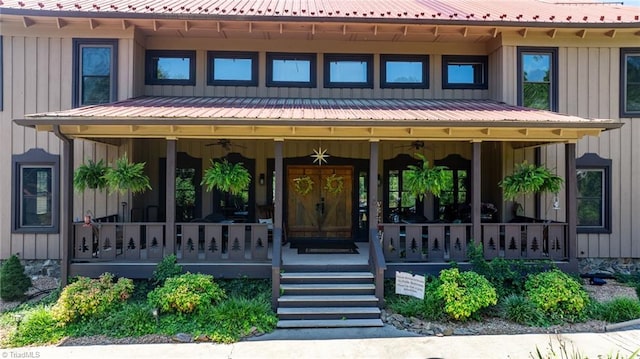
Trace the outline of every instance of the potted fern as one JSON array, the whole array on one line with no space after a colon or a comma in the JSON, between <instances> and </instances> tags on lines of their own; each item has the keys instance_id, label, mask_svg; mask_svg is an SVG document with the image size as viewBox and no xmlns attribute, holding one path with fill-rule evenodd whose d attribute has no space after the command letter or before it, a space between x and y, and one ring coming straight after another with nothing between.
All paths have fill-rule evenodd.
<instances>
[{"instance_id":1,"label":"potted fern","mask_svg":"<svg viewBox=\"0 0 640 359\"><path fill-rule=\"evenodd\" d=\"M251 182L251 175L241 162L233 164L224 159L220 161L211 160L211 166L204 173L201 185L206 185L206 190L210 191L215 188L223 192L227 192L235 196L240 195L247 190Z\"/></svg>"},{"instance_id":2,"label":"potted fern","mask_svg":"<svg viewBox=\"0 0 640 359\"><path fill-rule=\"evenodd\" d=\"M123 194L130 190L133 193L140 193L151 189L149 177L144 172L145 162L135 163L129 162L126 152L122 157L116 160L115 168L108 168L104 176L107 186L110 190L110 192L115 192L117 191Z\"/></svg>"},{"instance_id":3,"label":"potted fern","mask_svg":"<svg viewBox=\"0 0 640 359\"><path fill-rule=\"evenodd\" d=\"M505 199L512 200L521 195L525 195L533 193L549 192L550 193L558 193L562 187L564 180L560 177L554 174L547 168L543 166L536 166L525 161L520 164L516 164L513 174L506 176L503 180L499 182L499 186L503 188L503 192Z\"/></svg>"},{"instance_id":4,"label":"potted fern","mask_svg":"<svg viewBox=\"0 0 640 359\"><path fill-rule=\"evenodd\" d=\"M447 184L446 167L442 166L430 166L428 161L424 155L417 153L414 155L423 162L418 166L409 164L408 169L405 173L404 184L407 190L415 196L423 200L425 194L430 193L437 197L446 189Z\"/></svg>"},{"instance_id":5,"label":"potted fern","mask_svg":"<svg viewBox=\"0 0 640 359\"><path fill-rule=\"evenodd\" d=\"M88 188L101 190L105 188L107 184L105 177L108 168L102 159L96 162L95 162L88 158L87 162L82 164L75 170L73 178L73 185L77 192L81 192Z\"/></svg>"}]
</instances>

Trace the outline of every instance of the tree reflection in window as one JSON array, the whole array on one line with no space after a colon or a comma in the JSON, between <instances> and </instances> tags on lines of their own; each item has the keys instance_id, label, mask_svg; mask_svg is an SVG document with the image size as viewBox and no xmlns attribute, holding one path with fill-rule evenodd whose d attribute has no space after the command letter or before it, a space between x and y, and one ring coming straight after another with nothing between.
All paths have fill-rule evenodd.
<instances>
[{"instance_id":1,"label":"tree reflection in window","mask_svg":"<svg viewBox=\"0 0 640 359\"><path fill-rule=\"evenodd\" d=\"M176 204L177 208L176 215L178 222L186 222L194 219L195 214L194 213L196 197L196 190L194 181L195 173L195 168L180 168L176 170Z\"/></svg>"}]
</instances>

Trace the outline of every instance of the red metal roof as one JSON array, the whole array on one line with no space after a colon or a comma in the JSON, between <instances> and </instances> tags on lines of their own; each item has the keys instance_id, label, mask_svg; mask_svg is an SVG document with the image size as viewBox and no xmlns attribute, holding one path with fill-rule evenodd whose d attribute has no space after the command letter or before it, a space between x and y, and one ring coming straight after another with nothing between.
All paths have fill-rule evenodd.
<instances>
[{"instance_id":1,"label":"red metal roof","mask_svg":"<svg viewBox=\"0 0 640 359\"><path fill-rule=\"evenodd\" d=\"M206 124L210 121L247 124L276 123L293 123L297 126L330 124L336 126L343 124L351 126L365 124L413 126L470 126L477 122L479 126L556 126L610 128L619 127L613 121L589 119L510 105L490 100L365 99L313 99L291 98L222 98L200 97L140 97L119 102L78 108L62 111L27 115L25 120L17 121L23 124L61 124L78 123L119 124L166 123L170 121L193 124Z\"/></svg>"},{"instance_id":2,"label":"red metal roof","mask_svg":"<svg viewBox=\"0 0 640 359\"><path fill-rule=\"evenodd\" d=\"M274 18L281 20L309 20L332 19L346 21L353 19L402 22L422 20L428 23L442 21L448 22L503 23L604 24L640 23L640 7L631 7L613 3L606 4L567 0L561 1L519 0L500 1L494 0L308 0L169 0L161 1L133 0L0 0L0 11L7 13L62 16L96 16L119 17L137 16L153 18L158 17L183 19L196 18L225 18L242 20L253 19L267 20Z\"/></svg>"}]
</instances>

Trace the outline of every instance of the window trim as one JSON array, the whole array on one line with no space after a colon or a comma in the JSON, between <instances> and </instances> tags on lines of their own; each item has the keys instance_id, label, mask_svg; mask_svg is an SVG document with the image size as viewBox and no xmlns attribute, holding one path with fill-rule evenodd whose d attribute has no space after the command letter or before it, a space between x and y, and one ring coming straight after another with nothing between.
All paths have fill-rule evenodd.
<instances>
[{"instance_id":1,"label":"window trim","mask_svg":"<svg viewBox=\"0 0 640 359\"><path fill-rule=\"evenodd\" d=\"M559 78L558 47L517 47L517 106L524 106L523 82L523 63L522 59L524 54L533 54L537 53L542 54L551 54L551 73L550 80L551 82L550 87L551 93L550 100L551 102L549 111L558 112L559 94Z\"/></svg>"},{"instance_id":2,"label":"window trim","mask_svg":"<svg viewBox=\"0 0 640 359\"><path fill-rule=\"evenodd\" d=\"M258 78L259 52L239 51L207 51L207 86L245 86L249 87L254 86L258 86ZM233 59L251 59L251 80L217 80L213 78L215 71L215 67L214 63L216 58Z\"/></svg>"},{"instance_id":3,"label":"window trim","mask_svg":"<svg viewBox=\"0 0 640 359\"><path fill-rule=\"evenodd\" d=\"M81 53L81 48L86 45L109 45L112 49L112 55L110 81L111 84L110 99L109 103L117 100L117 91L118 85L117 81L118 77L118 39L100 39L78 38L73 38L72 43L73 50L72 51L72 107L75 108L86 105L81 103L82 94L80 92L82 88L80 84L82 77L80 73L81 69L80 67L81 63L80 59Z\"/></svg>"},{"instance_id":4,"label":"window trim","mask_svg":"<svg viewBox=\"0 0 640 359\"><path fill-rule=\"evenodd\" d=\"M626 66L627 64L626 59L627 55L636 55L640 57L640 47L635 47L633 48L620 48L620 87L619 91L620 95L620 117L640 117L640 111L626 111L627 93L627 87Z\"/></svg>"},{"instance_id":5,"label":"window trim","mask_svg":"<svg viewBox=\"0 0 640 359\"><path fill-rule=\"evenodd\" d=\"M196 86L196 50L145 50L145 85L173 85ZM190 58L189 69L189 79L157 79L157 69L152 60L154 56L168 58Z\"/></svg>"},{"instance_id":6,"label":"window trim","mask_svg":"<svg viewBox=\"0 0 640 359\"><path fill-rule=\"evenodd\" d=\"M429 55L406 55L384 54L380 54L380 88L399 88L422 89L429 89ZM386 81L386 73L387 71L386 66L387 62L422 62L422 79L420 83L412 83L392 82L390 83Z\"/></svg>"},{"instance_id":7,"label":"window trim","mask_svg":"<svg viewBox=\"0 0 640 359\"><path fill-rule=\"evenodd\" d=\"M364 88L373 89L373 54L344 54L330 53L328 54L324 54L324 67L323 65L324 73L324 88ZM334 82L330 81L330 63L333 61L359 61L367 63L367 81L363 82Z\"/></svg>"},{"instance_id":8,"label":"window trim","mask_svg":"<svg viewBox=\"0 0 640 359\"><path fill-rule=\"evenodd\" d=\"M604 179L603 203L604 207L603 220L603 227L583 226L577 225L577 233L600 233L609 234L611 233L612 213L611 214L612 205L611 201L612 193L611 174L612 160L600 157L600 156L594 153L585 153L584 155L576 159L576 172L581 169L590 170L604 170ZM577 212L577 202L576 204L576 214Z\"/></svg>"},{"instance_id":9,"label":"window trim","mask_svg":"<svg viewBox=\"0 0 640 359\"><path fill-rule=\"evenodd\" d=\"M442 55L442 89L488 89L488 56L482 55ZM448 76L448 67L451 62L472 63L481 63L483 71L481 83L466 84L454 83L449 83Z\"/></svg>"},{"instance_id":10,"label":"window trim","mask_svg":"<svg viewBox=\"0 0 640 359\"><path fill-rule=\"evenodd\" d=\"M266 52L266 87L287 87L310 88L315 88L317 85L317 53L294 53L272 52ZM309 81L305 82L287 81L273 81L273 60L294 60L309 61L310 72Z\"/></svg>"},{"instance_id":11,"label":"window trim","mask_svg":"<svg viewBox=\"0 0 640 359\"><path fill-rule=\"evenodd\" d=\"M59 233L60 193L60 161L59 156L48 153L39 148L34 148L23 154L12 156L12 189L11 193L12 209L11 213L12 217L12 233ZM52 205L51 216L52 226L34 226L23 227L20 222L20 213L22 209L19 192L21 189L20 177L22 168L25 167L52 167Z\"/></svg>"}]
</instances>

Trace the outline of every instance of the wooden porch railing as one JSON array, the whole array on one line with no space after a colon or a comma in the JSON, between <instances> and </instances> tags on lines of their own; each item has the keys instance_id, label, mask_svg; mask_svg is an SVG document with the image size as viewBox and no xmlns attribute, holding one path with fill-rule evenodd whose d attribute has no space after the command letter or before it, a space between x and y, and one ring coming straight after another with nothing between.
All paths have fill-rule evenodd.
<instances>
[{"instance_id":1,"label":"wooden porch railing","mask_svg":"<svg viewBox=\"0 0 640 359\"><path fill-rule=\"evenodd\" d=\"M412 224L382 223L380 226L383 234L382 247L386 262L426 262L439 263L449 261L467 261L467 248L472 239L472 225L467 223L463 224L432 223L426 224ZM487 260L499 257L507 259L547 259L559 261L568 259L567 228L567 223L482 223L482 237L480 241L483 245L484 256Z\"/></svg>"},{"instance_id":2,"label":"wooden porch railing","mask_svg":"<svg viewBox=\"0 0 640 359\"><path fill-rule=\"evenodd\" d=\"M165 223L131 223L98 223L87 226L83 224L74 224L73 260L128 261L158 261L166 255L173 254L167 252L167 240L174 240L175 255L184 262L239 262L268 261L269 236L267 224L251 223L177 223L175 238L165 239Z\"/></svg>"}]
</instances>

